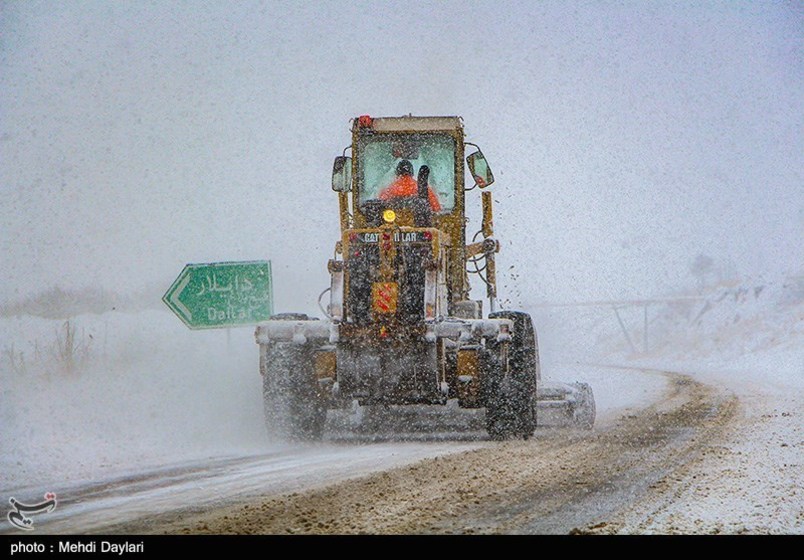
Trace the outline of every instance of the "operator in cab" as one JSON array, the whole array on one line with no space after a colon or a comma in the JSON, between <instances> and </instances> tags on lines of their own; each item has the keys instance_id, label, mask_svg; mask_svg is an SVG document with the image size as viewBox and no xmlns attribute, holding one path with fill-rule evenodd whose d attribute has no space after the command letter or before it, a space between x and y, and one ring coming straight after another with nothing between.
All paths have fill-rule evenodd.
<instances>
[{"instance_id":1,"label":"operator in cab","mask_svg":"<svg viewBox=\"0 0 804 560\"><path fill-rule=\"evenodd\" d=\"M413 197L417 196L418 190L417 180L413 176L414 171L412 163L408 160L404 159L397 164L396 173L397 178L387 187L380 192L379 197L380 200L391 200L396 198ZM433 189L428 184L428 201L433 212L441 212L441 206L437 196Z\"/></svg>"}]
</instances>

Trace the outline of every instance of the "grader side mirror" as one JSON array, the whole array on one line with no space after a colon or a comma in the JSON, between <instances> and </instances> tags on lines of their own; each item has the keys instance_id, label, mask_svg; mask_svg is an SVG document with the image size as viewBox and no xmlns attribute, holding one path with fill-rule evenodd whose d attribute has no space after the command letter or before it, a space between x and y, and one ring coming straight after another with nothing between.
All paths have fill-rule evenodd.
<instances>
[{"instance_id":1,"label":"grader side mirror","mask_svg":"<svg viewBox=\"0 0 804 560\"><path fill-rule=\"evenodd\" d=\"M333 191L345 193L350 192L352 180L351 173L351 158L344 156L337 156L334 161L332 176L332 187Z\"/></svg>"},{"instance_id":2,"label":"grader side mirror","mask_svg":"<svg viewBox=\"0 0 804 560\"><path fill-rule=\"evenodd\" d=\"M485 158L480 150L478 150L467 157L467 162L471 174L475 182L480 188L484 188L490 185L494 182L494 178L490 168Z\"/></svg>"}]
</instances>

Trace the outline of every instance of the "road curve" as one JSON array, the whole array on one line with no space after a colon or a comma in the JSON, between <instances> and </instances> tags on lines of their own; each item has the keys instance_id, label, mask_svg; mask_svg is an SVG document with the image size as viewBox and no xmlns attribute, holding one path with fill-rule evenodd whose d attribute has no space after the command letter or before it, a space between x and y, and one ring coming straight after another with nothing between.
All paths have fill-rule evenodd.
<instances>
[{"instance_id":1,"label":"road curve","mask_svg":"<svg viewBox=\"0 0 804 560\"><path fill-rule=\"evenodd\" d=\"M454 533L559 534L596 532L606 525L608 519L634 506L651 488L695 457L728 426L737 409L737 398L723 394L684 375L658 372L669 379L665 396L648 407L625 416L603 428L589 432L546 431L529 441L479 442L466 451L423 459L419 462L294 492L265 492L246 503L173 511L104 529L111 532L202 533L249 533L272 534L299 533L351 533L392 534Z\"/></svg>"}]
</instances>

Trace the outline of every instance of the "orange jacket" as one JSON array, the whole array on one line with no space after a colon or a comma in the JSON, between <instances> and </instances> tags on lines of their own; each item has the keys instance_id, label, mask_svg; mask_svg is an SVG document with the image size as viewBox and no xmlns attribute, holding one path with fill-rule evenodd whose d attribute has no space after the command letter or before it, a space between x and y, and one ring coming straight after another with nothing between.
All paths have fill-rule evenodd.
<instances>
[{"instance_id":1,"label":"orange jacket","mask_svg":"<svg viewBox=\"0 0 804 560\"><path fill-rule=\"evenodd\" d=\"M398 197L409 197L418 195L418 185L416 179L409 175L402 175L380 193L379 198L382 200L389 200ZM434 212L438 212L442 209L440 203L432 188L428 186L428 199L431 207Z\"/></svg>"}]
</instances>

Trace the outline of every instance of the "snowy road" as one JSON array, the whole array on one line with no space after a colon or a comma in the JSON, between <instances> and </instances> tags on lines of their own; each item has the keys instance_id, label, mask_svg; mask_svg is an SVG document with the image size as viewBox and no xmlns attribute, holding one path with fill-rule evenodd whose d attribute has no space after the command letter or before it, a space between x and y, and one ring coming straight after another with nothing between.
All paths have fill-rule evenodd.
<instances>
[{"instance_id":1,"label":"snowy road","mask_svg":"<svg viewBox=\"0 0 804 560\"><path fill-rule=\"evenodd\" d=\"M675 471L695 458L727 429L737 410L737 399L721 393L686 376L652 372L669 380L666 391L653 403L590 432L545 431L532 440L489 443L466 452L438 458L429 458L412 465L383 471L365 477L296 494L265 496L245 505L226 507L190 518L164 517L160 527L138 524L127 527L131 530L165 530L169 532L256 533L549 533L592 532L607 526L610 516L627 511Z\"/></svg>"},{"instance_id":2,"label":"snowy road","mask_svg":"<svg viewBox=\"0 0 804 560\"><path fill-rule=\"evenodd\" d=\"M376 441L376 435L334 439L330 433L329 441L319 445L277 445L266 442L266 452L233 453L171 461L168 455L158 464L125 467L125 462L119 461L119 466L89 477L67 482L51 477L42 477L35 485L9 486L2 494L30 501L40 496L43 488L57 492L59 505L56 511L36 519L37 532L58 533L160 531L167 519L173 523L213 513L222 507L239 506L271 496L316 490L348 480L413 464L423 459L490 447L493 453L499 444L487 441L483 429L459 433L453 430L455 418L451 416L438 433L417 433ZM661 396L666 383L661 376L648 375L636 370L617 370L586 367L580 380L594 383L598 405L598 426L604 427L620 416L649 404ZM471 413L465 419L479 429L477 413ZM5 523L0 528L0 532L10 533L15 530ZM553 439L546 434L540 433L536 439ZM566 371L560 373L565 378L577 378Z\"/></svg>"},{"instance_id":3,"label":"snowy road","mask_svg":"<svg viewBox=\"0 0 804 560\"><path fill-rule=\"evenodd\" d=\"M479 431L451 440L450 435L375 442L360 437L314 445L275 446L263 454L225 457L176 464L60 488L58 511L37 518L37 530L48 533L502 533L801 532L804 519L801 493L799 395L778 389L761 391L738 378L692 376L658 370L598 367L592 374L600 410L599 421L593 432L540 431L531 441L490 442Z\"/></svg>"},{"instance_id":4,"label":"snowy road","mask_svg":"<svg viewBox=\"0 0 804 560\"><path fill-rule=\"evenodd\" d=\"M114 531L117 525L134 522L139 526L145 525L158 532L160 515L168 513L172 519L212 511L223 505L245 503L260 496L306 490L414 462L423 458L464 451L482 445L462 442L403 443L397 442L365 445L331 443L305 446L281 446L266 455L222 458L172 465L136 474L130 474L58 489L59 504L55 512L36 518L37 531L49 533L78 534ZM5 523L0 533L18 532ZM17 495L34 494L37 490L18 490Z\"/></svg>"}]
</instances>

